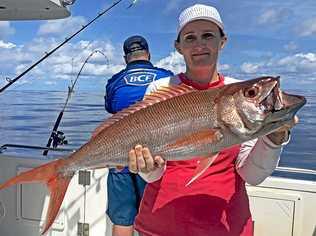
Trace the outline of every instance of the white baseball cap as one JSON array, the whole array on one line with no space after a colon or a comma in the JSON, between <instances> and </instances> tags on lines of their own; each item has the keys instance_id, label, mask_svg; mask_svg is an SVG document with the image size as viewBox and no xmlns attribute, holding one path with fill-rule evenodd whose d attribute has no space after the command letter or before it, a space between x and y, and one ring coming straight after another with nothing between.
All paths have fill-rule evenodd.
<instances>
[{"instance_id":1,"label":"white baseball cap","mask_svg":"<svg viewBox=\"0 0 316 236\"><path fill-rule=\"evenodd\" d=\"M200 4L196 4L190 7L189 7L182 11L179 17L179 23L177 32L177 36L185 26L189 23L196 20L207 20L212 22L216 24L222 31L224 34L224 26L219 13L217 9L214 7L206 5Z\"/></svg>"}]
</instances>

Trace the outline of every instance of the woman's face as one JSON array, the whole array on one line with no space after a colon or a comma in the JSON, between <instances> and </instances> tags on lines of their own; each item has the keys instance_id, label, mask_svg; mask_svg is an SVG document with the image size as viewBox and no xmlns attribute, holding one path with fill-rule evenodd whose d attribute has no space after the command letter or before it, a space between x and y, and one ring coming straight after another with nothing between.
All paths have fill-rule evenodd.
<instances>
[{"instance_id":1,"label":"woman's face","mask_svg":"<svg viewBox=\"0 0 316 236\"><path fill-rule=\"evenodd\" d=\"M175 42L175 46L178 52L183 55L186 63L187 68L196 70L197 69L202 69L214 65L216 66L219 51L223 48L226 41L226 37L221 35L220 30L217 25L212 22L204 20L197 20L187 24L180 33L179 42L177 41Z\"/></svg>"}]
</instances>

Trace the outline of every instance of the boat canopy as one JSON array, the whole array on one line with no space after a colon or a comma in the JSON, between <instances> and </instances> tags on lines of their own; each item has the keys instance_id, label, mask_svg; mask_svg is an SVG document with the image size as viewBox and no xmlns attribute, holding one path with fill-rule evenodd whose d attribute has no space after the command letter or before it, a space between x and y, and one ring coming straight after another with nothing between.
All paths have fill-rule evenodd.
<instances>
[{"instance_id":1,"label":"boat canopy","mask_svg":"<svg viewBox=\"0 0 316 236\"><path fill-rule=\"evenodd\" d=\"M70 12L67 6L73 4L76 0L0 0L0 21L21 20L41 20L58 19L65 18L70 16Z\"/></svg>"}]
</instances>

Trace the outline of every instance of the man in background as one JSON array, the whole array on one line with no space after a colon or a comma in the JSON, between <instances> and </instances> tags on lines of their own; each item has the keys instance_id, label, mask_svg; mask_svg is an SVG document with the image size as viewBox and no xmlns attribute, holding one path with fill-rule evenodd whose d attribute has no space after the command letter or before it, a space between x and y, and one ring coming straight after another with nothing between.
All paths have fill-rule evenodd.
<instances>
[{"instance_id":1,"label":"man in background","mask_svg":"<svg viewBox=\"0 0 316 236\"><path fill-rule=\"evenodd\" d=\"M150 60L150 54L147 41L141 36L136 35L126 39L123 46L126 68L114 75L109 80L106 86L105 108L108 112L113 114L123 109L128 107L138 101L142 100L148 85L152 82L161 78L172 76L173 72L160 68L154 67ZM108 203L107 214L113 223L112 236L132 236L134 230L133 225L135 217L138 211L139 205L146 183L139 175L129 172L127 167L122 170L110 169L107 182L108 192Z\"/></svg>"}]
</instances>

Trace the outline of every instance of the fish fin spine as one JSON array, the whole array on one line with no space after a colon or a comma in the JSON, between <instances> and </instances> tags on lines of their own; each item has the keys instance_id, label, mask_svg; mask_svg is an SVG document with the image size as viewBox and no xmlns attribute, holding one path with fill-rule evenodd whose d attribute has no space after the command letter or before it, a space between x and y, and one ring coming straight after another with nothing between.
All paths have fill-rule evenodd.
<instances>
[{"instance_id":1,"label":"fish fin spine","mask_svg":"<svg viewBox=\"0 0 316 236\"><path fill-rule=\"evenodd\" d=\"M212 165L217 158L218 157L218 153L212 156L207 158L203 158L200 160L198 165L194 172L194 174L190 181L184 186L188 187L190 185L201 176L202 176L205 171Z\"/></svg>"}]
</instances>

